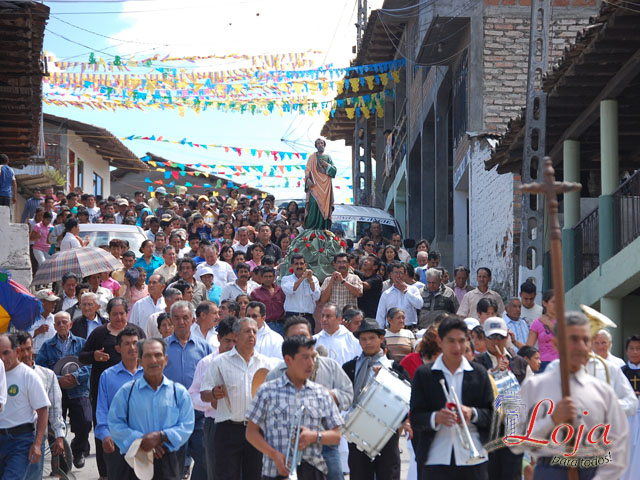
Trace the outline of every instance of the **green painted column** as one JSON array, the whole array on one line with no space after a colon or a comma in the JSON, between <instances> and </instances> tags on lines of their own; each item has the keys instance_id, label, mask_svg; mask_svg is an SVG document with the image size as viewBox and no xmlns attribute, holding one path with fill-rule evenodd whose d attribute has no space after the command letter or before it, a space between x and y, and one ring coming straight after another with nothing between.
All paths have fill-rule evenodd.
<instances>
[{"instance_id":1,"label":"green painted column","mask_svg":"<svg viewBox=\"0 0 640 480\"><path fill-rule=\"evenodd\" d=\"M622 299L613 297L602 297L600 300L600 312L612 320L617 326L617 328L612 328L608 330L612 336L612 353L617 356L623 358L624 356L624 344L622 318Z\"/></svg>"},{"instance_id":2,"label":"green painted column","mask_svg":"<svg viewBox=\"0 0 640 480\"><path fill-rule=\"evenodd\" d=\"M564 195L564 227L562 231L562 240L564 281L566 290L572 288L575 284L576 259L575 252L575 237L573 229L580 219L580 192L569 192ZM575 140L565 140L563 143L563 167L564 181L575 182L580 182L580 143Z\"/></svg>"},{"instance_id":3,"label":"green painted column","mask_svg":"<svg viewBox=\"0 0 640 480\"><path fill-rule=\"evenodd\" d=\"M615 255L616 243L616 230L615 213L613 193L618 188L619 172L618 141L618 100L603 100L600 105L601 163L601 195L599 199L599 247L600 265Z\"/></svg>"}]
</instances>

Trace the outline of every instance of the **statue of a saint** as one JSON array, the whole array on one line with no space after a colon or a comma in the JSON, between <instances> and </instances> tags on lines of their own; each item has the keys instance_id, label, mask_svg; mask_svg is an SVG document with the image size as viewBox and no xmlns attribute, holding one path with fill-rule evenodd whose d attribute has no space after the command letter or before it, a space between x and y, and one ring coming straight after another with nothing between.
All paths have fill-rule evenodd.
<instances>
[{"instance_id":1,"label":"statue of a saint","mask_svg":"<svg viewBox=\"0 0 640 480\"><path fill-rule=\"evenodd\" d=\"M332 185L332 180L338 172L329 155L324 154L326 143L324 139L319 138L314 142L317 152L310 155L306 165L305 178L306 205L305 210L305 229L329 230L331 226L331 218L334 201Z\"/></svg>"}]
</instances>

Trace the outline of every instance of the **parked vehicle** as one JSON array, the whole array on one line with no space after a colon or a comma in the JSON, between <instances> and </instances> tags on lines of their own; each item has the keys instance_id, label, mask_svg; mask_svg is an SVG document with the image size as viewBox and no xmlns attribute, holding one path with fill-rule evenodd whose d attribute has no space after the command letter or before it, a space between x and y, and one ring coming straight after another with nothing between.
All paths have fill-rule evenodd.
<instances>
[{"instance_id":1,"label":"parked vehicle","mask_svg":"<svg viewBox=\"0 0 640 480\"><path fill-rule=\"evenodd\" d=\"M129 250L133 251L138 257L140 253L139 250L142 243L147 238L142 228L134 225L108 224L79 224L80 230L79 236L82 238L89 236L89 243L91 246L100 247L108 245L110 240L115 238L128 241L129 245Z\"/></svg>"},{"instance_id":2,"label":"parked vehicle","mask_svg":"<svg viewBox=\"0 0 640 480\"><path fill-rule=\"evenodd\" d=\"M394 233L398 233L402 234L400 227L395 218L387 212L381 209L373 207L348 205L339 204L334 206L334 210L332 216L332 230L334 233L340 228L344 233L344 237L356 242L363 236L367 234L372 223L376 221L380 223L382 230L382 236L389 240Z\"/></svg>"}]
</instances>

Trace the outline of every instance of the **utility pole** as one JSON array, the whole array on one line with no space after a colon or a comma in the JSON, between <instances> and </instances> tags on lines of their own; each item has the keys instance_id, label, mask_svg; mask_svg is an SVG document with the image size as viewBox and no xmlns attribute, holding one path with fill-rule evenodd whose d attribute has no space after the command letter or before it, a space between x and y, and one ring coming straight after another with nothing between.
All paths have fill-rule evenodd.
<instances>
[{"instance_id":1,"label":"utility pole","mask_svg":"<svg viewBox=\"0 0 640 480\"><path fill-rule=\"evenodd\" d=\"M522 183L526 184L535 182L542 179L543 161L545 154L545 144L547 97L542 88L542 79L547 70L548 62L550 11L549 0L531 0L530 39L524 145L522 167ZM535 279L539 295L543 289L544 233L544 196L539 194L531 193L522 197L522 221L520 239L519 284L531 278Z\"/></svg>"},{"instance_id":2,"label":"utility pole","mask_svg":"<svg viewBox=\"0 0 640 480\"><path fill-rule=\"evenodd\" d=\"M369 205L373 204L372 197L372 175L371 152L370 147L371 137L369 134L369 120L362 114L355 119L354 137L352 154L353 166L352 172L353 186L353 203L356 205ZM362 46L362 42L367 22L367 0L358 0L358 7L356 27L357 31L357 37L356 50L358 54Z\"/></svg>"},{"instance_id":3,"label":"utility pole","mask_svg":"<svg viewBox=\"0 0 640 480\"><path fill-rule=\"evenodd\" d=\"M356 49L359 53L361 46L362 40L366 26L367 20L367 0L358 0L357 20L355 25L357 30L357 36Z\"/></svg>"}]
</instances>

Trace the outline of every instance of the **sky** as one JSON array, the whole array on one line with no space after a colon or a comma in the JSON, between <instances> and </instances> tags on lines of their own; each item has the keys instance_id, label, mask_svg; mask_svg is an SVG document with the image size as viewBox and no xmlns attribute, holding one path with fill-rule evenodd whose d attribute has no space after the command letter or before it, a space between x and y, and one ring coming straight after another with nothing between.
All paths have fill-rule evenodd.
<instances>
[{"instance_id":1,"label":"sky","mask_svg":"<svg viewBox=\"0 0 640 480\"><path fill-rule=\"evenodd\" d=\"M356 42L356 18L357 0L325 0L319 3L300 0L197 0L177 2L168 0L100 1L53 0L44 2L52 9L45 33L44 47L47 54L62 60L87 62L91 53L110 62L117 55L141 59L157 54L161 56L226 55L233 53L251 55L312 51L322 52L312 55L316 66L347 67L353 56L352 47ZM118 137L137 135L163 137L169 139L260 149L297 152L312 152L314 141L320 134L325 117L291 114L254 116L208 110L199 114L189 109L181 118L176 110L161 111L155 110L106 112L44 105L45 112L103 127ZM151 152L179 163L196 163L208 161L229 165L272 165L273 161L216 149L208 150L178 145L144 141L124 141L128 148L141 157ZM351 199L351 149L342 142L328 142L327 150L338 167L334 190L337 203L349 203ZM302 198L304 194L294 178L290 180L291 188L284 188L284 179L258 179L253 176L232 178L252 186L262 183L264 189L281 198ZM225 70L244 67L246 63L230 60L206 60L196 65L203 70ZM380 6L383 0L369 0L369 11ZM111 187L117 194L117 183Z\"/></svg>"}]
</instances>

